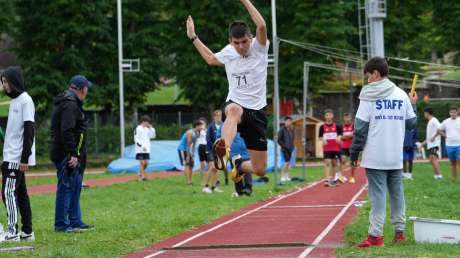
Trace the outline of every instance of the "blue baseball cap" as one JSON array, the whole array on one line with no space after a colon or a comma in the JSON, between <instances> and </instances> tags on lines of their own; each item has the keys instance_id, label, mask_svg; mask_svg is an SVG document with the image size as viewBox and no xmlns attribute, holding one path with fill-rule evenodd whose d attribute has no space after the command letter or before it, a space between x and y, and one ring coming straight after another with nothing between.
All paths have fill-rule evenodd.
<instances>
[{"instance_id":1,"label":"blue baseball cap","mask_svg":"<svg viewBox=\"0 0 460 258\"><path fill-rule=\"evenodd\" d=\"M92 84L85 76L81 75L76 75L72 77L70 81L70 85L73 85L79 88L90 87Z\"/></svg>"}]
</instances>

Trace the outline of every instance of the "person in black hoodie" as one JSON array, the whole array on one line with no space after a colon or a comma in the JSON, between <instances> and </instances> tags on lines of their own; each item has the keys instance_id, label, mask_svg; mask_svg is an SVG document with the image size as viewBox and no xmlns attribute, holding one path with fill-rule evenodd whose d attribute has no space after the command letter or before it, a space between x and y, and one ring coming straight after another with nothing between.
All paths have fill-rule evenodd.
<instances>
[{"instance_id":1,"label":"person in black hoodie","mask_svg":"<svg viewBox=\"0 0 460 258\"><path fill-rule=\"evenodd\" d=\"M29 166L35 165L34 125L35 121L35 109L33 100L28 94L25 89L21 68L19 67L8 67L1 76L1 81L5 94L11 98L3 151L3 162L1 166L2 174L2 195L4 203L6 207L8 220L8 231L0 240L0 241L17 241L24 240L33 241L35 238L32 229L32 215L29 197L27 191L25 177L25 173ZM21 216L22 230L18 233L18 208Z\"/></svg>"},{"instance_id":2,"label":"person in black hoodie","mask_svg":"<svg viewBox=\"0 0 460 258\"><path fill-rule=\"evenodd\" d=\"M75 75L70 81L69 89L55 98L54 106L55 106L52 116L51 127L51 159L54 163L57 169L58 184L56 195L55 222L55 230L58 232L78 232L87 230L94 227L83 222L80 206L80 196L83 178L83 174L86 166L86 140L87 122L83 108L83 102L87 95L91 82L85 77L81 75Z\"/></svg>"},{"instance_id":3,"label":"person in black hoodie","mask_svg":"<svg viewBox=\"0 0 460 258\"><path fill-rule=\"evenodd\" d=\"M286 182L291 180L289 177L289 171L290 161L295 147L294 142L294 130L292 124L292 118L288 116L286 116L284 120L284 125L278 133L278 143L281 147L281 152L284 158L285 162L283 168L283 173L281 178L281 182Z\"/></svg>"}]
</instances>

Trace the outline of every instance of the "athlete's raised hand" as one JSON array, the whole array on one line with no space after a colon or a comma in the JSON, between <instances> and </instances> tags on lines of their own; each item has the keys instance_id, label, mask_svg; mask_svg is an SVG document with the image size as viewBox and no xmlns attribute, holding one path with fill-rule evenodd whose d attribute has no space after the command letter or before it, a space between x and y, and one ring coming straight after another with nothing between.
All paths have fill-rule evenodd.
<instances>
[{"instance_id":1,"label":"athlete's raised hand","mask_svg":"<svg viewBox=\"0 0 460 258\"><path fill-rule=\"evenodd\" d=\"M186 22L187 34L188 38L191 39L195 37L196 37L195 28L193 18L189 15Z\"/></svg>"}]
</instances>

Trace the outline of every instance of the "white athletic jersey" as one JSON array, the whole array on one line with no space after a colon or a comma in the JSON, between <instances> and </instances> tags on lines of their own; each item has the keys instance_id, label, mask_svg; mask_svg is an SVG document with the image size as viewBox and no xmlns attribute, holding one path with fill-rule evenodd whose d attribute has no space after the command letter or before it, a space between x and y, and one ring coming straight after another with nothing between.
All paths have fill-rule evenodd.
<instances>
[{"instance_id":1,"label":"white athletic jersey","mask_svg":"<svg viewBox=\"0 0 460 258\"><path fill-rule=\"evenodd\" d=\"M446 118L441 124L440 129L442 129L446 134L446 146L460 146L460 118L453 119L451 118Z\"/></svg>"},{"instance_id":2,"label":"white athletic jersey","mask_svg":"<svg viewBox=\"0 0 460 258\"><path fill-rule=\"evenodd\" d=\"M151 139L156 138L156 132L154 128L150 128L142 126L143 125L138 125L136 129L135 130L134 138L135 144L135 150L136 154L139 153L150 153L151 149Z\"/></svg>"},{"instance_id":3,"label":"white athletic jersey","mask_svg":"<svg viewBox=\"0 0 460 258\"><path fill-rule=\"evenodd\" d=\"M367 138L362 157L362 167L373 169L389 170L396 169L402 169L403 165L403 145L405 134L405 121L416 116L414 112L408 96L402 89L396 88L393 93L384 99L375 101L361 101L357 112L356 117L364 121L369 122L369 129Z\"/></svg>"},{"instance_id":4,"label":"white athletic jersey","mask_svg":"<svg viewBox=\"0 0 460 258\"><path fill-rule=\"evenodd\" d=\"M440 149L441 143L441 137L438 135L433 142L431 141L432 137L436 134L440 126L440 122L439 121L436 117L432 117L429 121L427 125L426 132L426 139L427 147L428 149L436 147L439 147Z\"/></svg>"},{"instance_id":5,"label":"white athletic jersey","mask_svg":"<svg viewBox=\"0 0 460 258\"><path fill-rule=\"evenodd\" d=\"M197 136L196 144L201 145L205 145L207 144L206 137L206 133L207 135L206 129L203 129L198 132L198 138Z\"/></svg>"},{"instance_id":6,"label":"white athletic jersey","mask_svg":"<svg viewBox=\"0 0 460 258\"><path fill-rule=\"evenodd\" d=\"M24 134L24 121L30 121L35 122L34 115L35 117L35 109L33 99L24 91L21 95L11 100L9 110L3 153L3 161L9 162L20 163L23 148ZM34 140L28 162L28 166L34 166L36 162L35 159L35 137Z\"/></svg>"},{"instance_id":7,"label":"white athletic jersey","mask_svg":"<svg viewBox=\"0 0 460 258\"><path fill-rule=\"evenodd\" d=\"M254 38L251 44L248 56L242 57L231 44L228 45L215 55L218 61L225 65L226 72L229 85L229 92L226 101L232 101L247 109L259 110L263 108L267 105L266 98L266 89L268 60L269 40L264 47Z\"/></svg>"}]
</instances>

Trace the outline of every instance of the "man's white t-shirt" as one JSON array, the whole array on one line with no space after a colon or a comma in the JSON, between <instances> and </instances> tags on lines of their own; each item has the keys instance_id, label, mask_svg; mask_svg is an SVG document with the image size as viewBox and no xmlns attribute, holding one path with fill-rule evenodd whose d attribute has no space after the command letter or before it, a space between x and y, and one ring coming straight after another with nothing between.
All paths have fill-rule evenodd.
<instances>
[{"instance_id":1,"label":"man's white t-shirt","mask_svg":"<svg viewBox=\"0 0 460 258\"><path fill-rule=\"evenodd\" d=\"M407 94L399 88L396 88L393 93L384 99L375 101L361 101L356 116L359 119L369 123L369 129L367 138L363 153L361 166L367 168L385 170L402 169L403 165L403 146L405 134L405 121L416 116Z\"/></svg>"},{"instance_id":2,"label":"man's white t-shirt","mask_svg":"<svg viewBox=\"0 0 460 258\"><path fill-rule=\"evenodd\" d=\"M438 135L433 142L431 140L436 133L440 126L440 122L439 121L436 117L432 117L429 121L427 125L426 132L426 139L427 147L428 149L436 147L440 148L441 144L441 137Z\"/></svg>"},{"instance_id":3,"label":"man's white t-shirt","mask_svg":"<svg viewBox=\"0 0 460 258\"><path fill-rule=\"evenodd\" d=\"M35 109L33 99L24 91L21 95L11 100L9 110L3 153L3 160L7 162L16 163L20 163L23 148L24 134L24 122L27 121L35 122L34 115L35 117ZM35 137L31 150L31 155L29 156L28 165L33 167L36 163L35 158Z\"/></svg>"},{"instance_id":4,"label":"man's white t-shirt","mask_svg":"<svg viewBox=\"0 0 460 258\"><path fill-rule=\"evenodd\" d=\"M229 85L229 92L226 101L232 101L247 109L259 110L263 108L267 105L266 98L266 91L268 59L269 41L263 47L255 37L252 41L248 55L244 57L239 54L231 44L228 45L215 55L219 62L225 65L226 72Z\"/></svg>"},{"instance_id":5,"label":"man's white t-shirt","mask_svg":"<svg viewBox=\"0 0 460 258\"><path fill-rule=\"evenodd\" d=\"M196 141L196 144L201 145L206 145L207 143L206 139L206 135L207 133L205 129L203 129L199 131L199 134Z\"/></svg>"},{"instance_id":6,"label":"man's white t-shirt","mask_svg":"<svg viewBox=\"0 0 460 258\"><path fill-rule=\"evenodd\" d=\"M460 118L453 119L451 118L446 118L441 124L440 129L446 132L446 146L460 146Z\"/></svg>"},{"instance_id":7,"label":"man's white t-shirt","mask_svg":"<svg viewBox=\"0 0 460 258\"><path fill-rule=\"evenodd\" d=\"M150 153L151 149L151 142L150 144L151 139L156 138L156 132L154 128L150 128L142 126L143 125L138 125L135 131L134 137L135 145L135 150L136 154L139 153Z\"/></svg>"}]
</instances>

